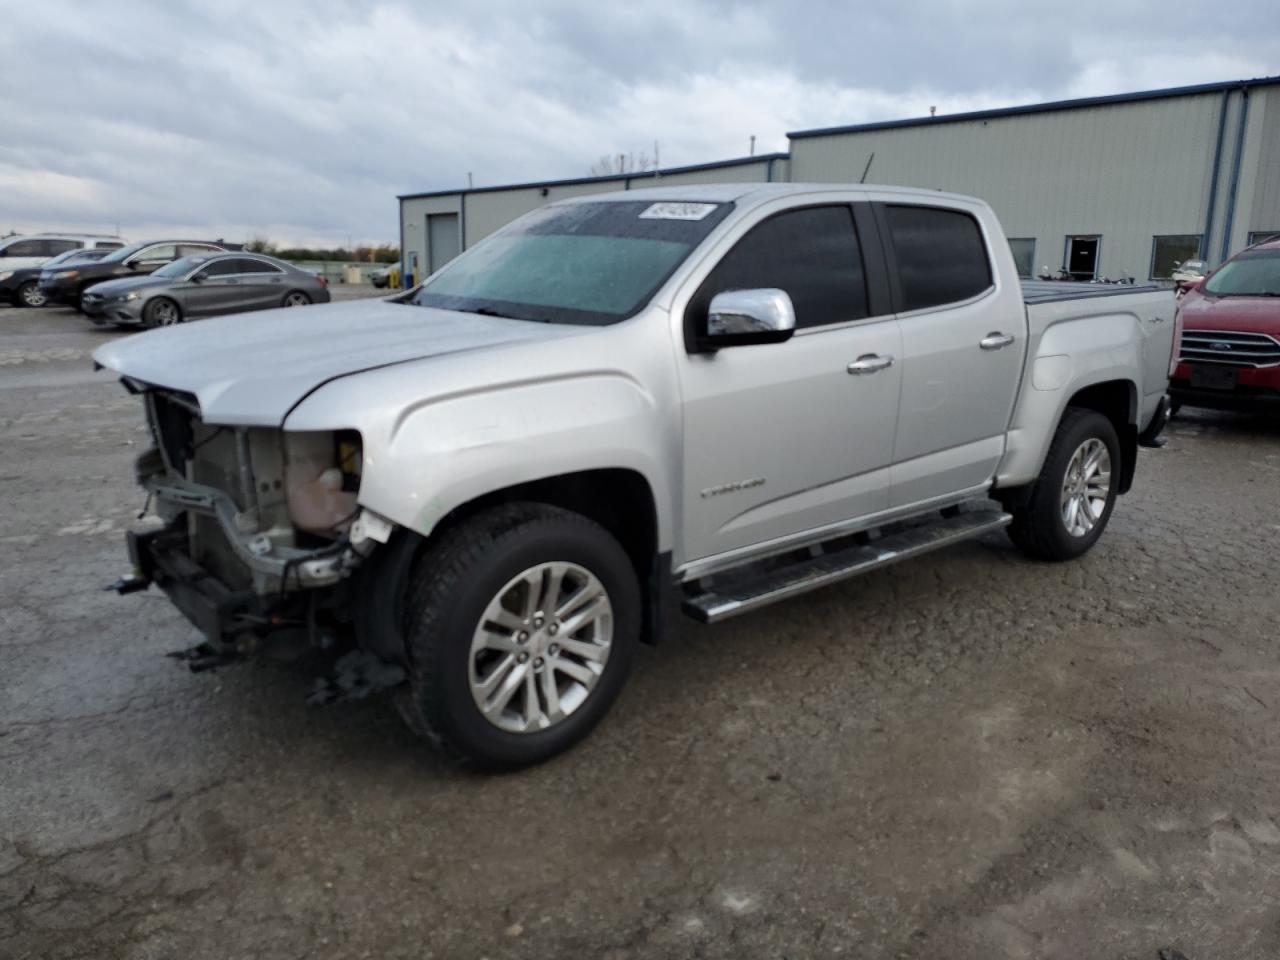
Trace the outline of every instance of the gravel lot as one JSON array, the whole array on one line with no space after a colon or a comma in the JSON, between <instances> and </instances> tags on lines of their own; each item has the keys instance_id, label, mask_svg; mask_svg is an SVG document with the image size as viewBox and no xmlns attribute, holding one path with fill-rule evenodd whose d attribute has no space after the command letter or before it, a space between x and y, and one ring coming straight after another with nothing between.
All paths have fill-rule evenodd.
<instances>
[{"instance_id":1,"label":"gravel lot","mask_svg":"<svg viewBox=\"0 0 1280 960\"><path fill-rule=\"evenodd\" d=\"M645 649L615 711L584 745L540 769L490 779L459 773L412 739L386 700L306 709L310 677L296 665L261 663L196 676L163 655L199 639L158 593L119 598L100 589L126 571L122 535L143 503L131 480L131 461L147 442L137 401L89 364L91 349L111 337L70 312L0 309L0 546L0 958L619 958L662 957L1154 958L1168 946L1195 960L1280 957L1280 564L1280 421L1184 411L1163 450L1143 451L1135 491L1122 500L1101 545L1083 561L1058 567L1024 562L1001 535L886 570L712 629L689 625L658 649Z\"/></svg>"}]
</instances>

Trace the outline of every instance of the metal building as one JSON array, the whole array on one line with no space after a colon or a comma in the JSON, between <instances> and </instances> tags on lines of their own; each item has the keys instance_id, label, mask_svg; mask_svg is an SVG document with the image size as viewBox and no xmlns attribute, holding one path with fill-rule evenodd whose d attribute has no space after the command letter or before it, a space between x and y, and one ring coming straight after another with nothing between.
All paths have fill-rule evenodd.
<instances>
[{"instance_id":1,"label":"metal building","mask_svg":"<svg viewBox=\"0 0 1280 960\"><path fill-rule=\"evenodd\" d=\"M680 185L704 183L787 181L787 154L767 154L718 162L628 174L411 194L399 196L402 261L406 272L422 277L434 271L460 252L522 214L553 201L573 197L662 184Z\"/></svg>"},{"instance_id":2,"label":"metal building","mask_svg":"<svg viewBox=\"0 0 1280 960\"><path fill-rule=\"evenodd\" d=\"M644 173L404 195L400 197L401 243L407 269L420 279L472 244L523 213L554 200L641 185L758 181L861 182L934 188L979 196L991 203L1002 221L1022 273L1029 276L1066 270L1078 278L1166 279L1175 263L1197 256L1216 263L1253 240L1280 233L1280 76L967 113L791 132L789 152Z\"/></svg>"},{"instance_id":3,"label":"metal building","mask_svg":"<svg viewBox=\"0 0 1280 960\"><path fill-rule=\"evenodd\" d=\"M798 181L838 182L865 181L941 189L979 196L992 204L1012 242L1020 270L1028 275L1065 268L1078 278L1134 276L1138 281L1167 278L1174 263L1197 255L1215 263L1259 236L1280 233L1280 76L951 115L789 133L792 178Z\"/></svg>"}]
</instances>

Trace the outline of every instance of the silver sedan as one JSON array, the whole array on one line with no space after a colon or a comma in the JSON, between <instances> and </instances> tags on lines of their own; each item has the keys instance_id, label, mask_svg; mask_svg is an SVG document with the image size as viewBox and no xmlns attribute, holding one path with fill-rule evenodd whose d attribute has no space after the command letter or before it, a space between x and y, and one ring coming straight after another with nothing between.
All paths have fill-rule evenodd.
<instances>
[{"instance_id":1,"label":"silver sedan","mask_svg":"<svg viewBox=\"0 0 1280 960\"><path fill-rule=\"evenodd\" d=\"M280 307L302 306L331 300L324 278L277 259L263 255L236 252L223 254L204 254L180 258L146 276L120 278L91 286L82 296L81 305L86 315L98 324L165 326L199 318Z\"/></svg>"}]
</instances>

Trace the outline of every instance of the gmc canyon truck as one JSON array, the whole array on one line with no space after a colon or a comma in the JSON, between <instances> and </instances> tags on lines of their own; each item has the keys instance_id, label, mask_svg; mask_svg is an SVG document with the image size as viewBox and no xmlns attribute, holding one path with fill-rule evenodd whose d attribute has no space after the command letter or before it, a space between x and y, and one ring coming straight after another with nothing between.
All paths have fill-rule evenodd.
<instances>
[{"instance_id":1,"label":"gmc canyon truck","mask_svg":"<svg viewBox=\"0 0 1280 960\"><path fill-rule=\"evenodd\" d=\"M351 636L354 654L387 666L408 724L455 757L490 770L532 764L566 749L600 721L623 685L637 642L655 642L673 610L708 624L1001 527L1032 558L1075 559L1094 545L1134 476L1138 448L1162 429L1176 331L1172 291L1051 283L1022 287L998 220L983 201L938 192L857 186L755 184L629 191L556 203L527 214L456 259L412 291L387 298L169 327L101 346L94 358L143 400L155 445L137 460L136 472L163 525L129 535L134 574L117 585L123 593L157 584L206 637L199 656L216 662L250 653L284 626L324 641Z\"/></svg>"}]
</instances>

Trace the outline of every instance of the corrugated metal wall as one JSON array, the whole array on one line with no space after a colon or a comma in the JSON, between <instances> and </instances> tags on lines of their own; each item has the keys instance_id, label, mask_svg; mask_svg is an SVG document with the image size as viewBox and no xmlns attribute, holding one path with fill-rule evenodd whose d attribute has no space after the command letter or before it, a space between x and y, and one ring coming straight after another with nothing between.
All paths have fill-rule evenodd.
<instances>
[{"instance_id":1,"label":"corrugated metal wall","mask_svg":"<svg viewBox=\"0 0 1280 960\"><path fill-rule=\"evenodd\" d=\"M1260 137L1254 160L1255 173L1251 179L1254 188L1253 201L1248 220L1250 232L1269 232L1280 233L1280 88L1273 87L1253 92L1251 111L1258 112L1250 126L1259 131Z\"/></svg>"},{"instance_id":2,"label":"corrugated metal wall","mask_svg":"<svg viewBox=\"0 0 1280 960\"><path fill-rule=\"evenodd\" d=\"M1245 96L1239 91L1206 93L1048 112L795 138L792 142L791 169L793 181L857 182L874 153L867 182L940 189L979 196L993 205L1009 237L1035 238L1035 270L1062 267L1068 236L1100 234L1099 276L1149 278L1154 236L1206 234L1213 168L1224 101L1227 106L1212 223L1204 239L1211 260L1219 253L1228 215L1236 153L1241 153L1229 249L1238 251L1250 230L1270 229L1261 223L1269 217L1280 225L1280 106L1279 91L1275 87L1250 90L1246 136L1239 152L1237 136Z\"/></svg>"},{"instance_id":3,"label":"corrugated metal wall","mask_svg":"<svg viewBox=\"0 0 1280 960\"><path fill-rule=\"evenodd\" d=\"M1067 235L1101 235L1100 275L1147 277L1154 234L1202 234L1221 97L1209 95L1170 100L1101 106L1083 109L794 139L790 164L794 181L857 182L874 152L867 182L941 189L978 196L991 203L1010 237L1036 238L1035 269L1061 267Z\"/></svg>"}]
</instances>

